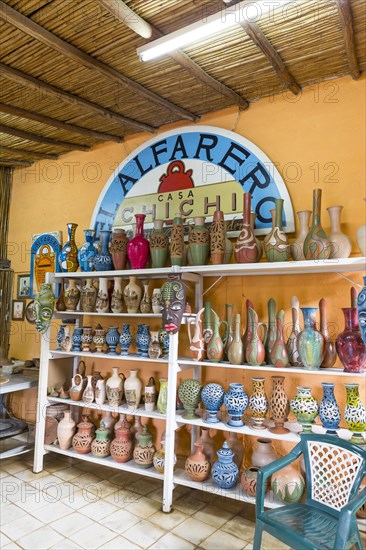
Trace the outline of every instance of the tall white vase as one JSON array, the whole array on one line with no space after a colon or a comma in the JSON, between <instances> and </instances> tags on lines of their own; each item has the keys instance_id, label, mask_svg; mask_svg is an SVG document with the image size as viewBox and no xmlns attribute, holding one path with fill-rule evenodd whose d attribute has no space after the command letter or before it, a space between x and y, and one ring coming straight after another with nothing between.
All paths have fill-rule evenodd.
<instances>
[{"instance_id":1,"label":"tall white vase","mask_svg":"<svg viewBox=\"0 0 366 550\"><path fill-rule=\"evenodd\" d=\"M61 450L67 450L71 447L72 443L72 439L75 433L76 429L76 424L71 415L71 411L65 411L63 419L59 423L57 427L57 435L59 446Z\"/></svg>"},{"instance_id":2,"label":"tall white vase","mask_svg":"<svg viewBox=\"0 0 366 550\"><path fill-rule=\"evenodd\" d=\"M331 230L329 236L329 240L331 244L331 253L330 258L334 259L345 258L349 257L352 249L352 245L350 240L347 235L344 234L341 229L340 220L341 213L343 206L338 205L336 206L332 206L327 208L330 220Z\"/></svg>"},{"instance_id":3,"label":"tall white vase","mask_svg":"<svg viewBox=\"0 0 366 550\"><path fill-rule=\"evenodd\" d=\"M112 367L112 376L107 380L106 385L106 391L109 405L112 407L118 407L122 401L124 388L124 377L123 373L118 373L118 367Z\"/></svg>"},{"instance_id":4,"label":"tall white vase","mask_svg":"<svg viewBox=\"0 0 366 550\"><path fill-rule=\"evenodd\" d=\"M96 311L100 313L108 313L109 311L109 304L108 285L108 281L105 277L100 277L99 280L99 289L97 297L96 306Z\"/></svg>"},{"instance_id":5,"label":"tall white vase","mask_svg":"<svg viewBox=\"0 0 366 550\"><path fill-rule=\"evenodd\" d=\"M138 372L138 368L130 371L130 376L126 378L124 385L124 389L125 393L126 401L129 406L133 408L138 408L141 400L142 392L142 384L141 380L137 376Z\"/></svg>"},{"instance_id":6,"label":"tall white vase","mask_svg":"<svg viewBox=\"0 0 366 550\"><path fill-rule=\"evenodd\" d=\"M297 212L299 220L300 226L298 236L296 240L290 245L290 249L292 258L296 261L305 260L303 248L304 243L305 239L309 232L309 227L310 217L312 212L309 210L306 210Z\"/></svg>"}]
</instances>

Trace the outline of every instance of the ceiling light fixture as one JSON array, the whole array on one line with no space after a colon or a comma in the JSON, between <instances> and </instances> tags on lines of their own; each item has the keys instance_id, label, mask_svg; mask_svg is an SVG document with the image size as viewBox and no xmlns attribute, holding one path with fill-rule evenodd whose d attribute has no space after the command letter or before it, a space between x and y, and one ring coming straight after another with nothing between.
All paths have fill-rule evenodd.
<instances>
[{"instance_id":1,"label":"ceiling light fixture","mask_svg":"<svg viewBox=\"0 0 366 550\"><path fill-rule=\"evenodd\" d=\"M154 59L172 51L196 43L216 34L224 31L236 25L245 20L249 22L259 22L264 15L269 14L273 14L273 11L292 3L298 9L303 0L298 0L294 4L294 0L247 0L238 3L232 6L224 6L222 10L199 21L153 41L141 47L137 48L137 53L142 61L148 61Z\"/></svg>"}]
</instances>

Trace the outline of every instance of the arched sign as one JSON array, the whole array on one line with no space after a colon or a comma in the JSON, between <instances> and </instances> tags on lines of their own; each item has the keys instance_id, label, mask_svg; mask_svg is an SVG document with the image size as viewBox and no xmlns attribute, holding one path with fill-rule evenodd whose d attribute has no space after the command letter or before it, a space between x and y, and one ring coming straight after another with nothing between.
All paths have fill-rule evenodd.
<instances>
[{"instance_id":1,"label":"arched sign","mask_svg":"<svg viewBox=\"0 0 366 550\"><path fill-rule=\"evenodd\" d=\"M243 206L243 192L250 192L252 196L252 210L257 214L256 227L258 234L266 233L271 225L271 213L275 197L284 199L283 225L286 232L294 232L294 217L292 205L285 183L273 163L256 145L236 133L215 127L197 125L186 127L163 133L146 142L123 160L105 185L94 211L91 224L97 231L114 227L129 228L134 221L134 213L146 213L146 228L151 227L154 218L163 219L169 224L176 212L180 212L185 219L204 215L209 222L216 208L224 211L225 219L229 221L228 229L232 236L239 229Z\"/></svg>"}]
</instances>

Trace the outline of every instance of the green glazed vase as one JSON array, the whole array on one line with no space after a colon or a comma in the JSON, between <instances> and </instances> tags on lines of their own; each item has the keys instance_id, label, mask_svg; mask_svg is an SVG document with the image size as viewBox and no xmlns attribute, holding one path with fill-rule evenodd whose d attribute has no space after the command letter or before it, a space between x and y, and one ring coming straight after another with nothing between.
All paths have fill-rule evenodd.
<instances>
[{"instance_id":1,"label":"green glazed vase","mask_svg":"<svg viewBox=\"0 0 366 550\"><path fill-rule=\"evenodd\" d=\"M195 411L201 399L201 395L202 387L200 383L196 380L193 379L183 380L178 389L178 395L183 405L186 412L181 416L185 419L189 420L197 418L197 415L195 415Z\"/></svg>"},{"instance_id":2,"label":"green glazed vase","mask_svg":"<svg viewBox=\"0 0 366 550\"><path fill-rule=\"evenodd\" d=\"M315 398L311 394L311 388L307 387L299 386L297 389L297 394L290 402L290 409L302 427L302 433L310 433L312 430L312 425L319 412L319 406Z\"/></svg>"},{"instance_id":3,"label":"green glazed vase","mask_svg":"<svg viewBox=\"0 0 366 550\"><path fill-rule=\"evenodd\" d=\"M290 258L290 245L286 234L283 229L282 215L283 211L283 199L275 199L275 212L274 219L272 222L272 228L269 234L264 238L264 248L267 259L270 262L275 262L288 261Z\"/></svg>"},{"instance_id":4,"label":"green glazed vase","mask_svg":"<svg viewBox=\"0 0 366 550\"><path fill-rule=\"evenodd\" d=\"M285 313L284 310L280 310L276 316L276 339L270 353L270 361L274 366L283 368L290 366L289 357L287 349L284 338L284 317Z\"/></svg>"},{"instance_id":5,"label":"green glazed vase","mask_svg":"<svg viewBox=\"0 0 366 550\"><path fill-rule=\"evenodd\" d=\"M204 226L205 221L205 217L197 217L193 219L195 224L189 235L188 241L189 245L188 257L191 265L205 265L208 261L210 249L209 240L209 233L208 229Z\"/></svg>"},{"instance_id":6,"label":"green glazed vase","mask_svg":"<svg viewBox=\"0 0 366 550\"><path fill-rule=\"evenodd\" d=\"M163 220L157 219L154 222L154 228L151 233L149 241L150 247L150 252L152 264L152 268L160 268L165 267L167 261L169 249L169 243L168 238L163 228Z\"/></svg>"},{"instance_id":7,"label":"green glazed vase","mask_svg":"<svg viewBox=\"0 0 366 550\"><path fill-rule=\"evenodd\" d=\"M316 260L329 258L331 253L331 245L321 225L321 203L322 189L314 189L313 194L313 210L312 225L309 232L304 241L304 249L303 249L306 260Z\"/></svg>"},{"instance_id":8,"label":"green glazed vase","mask_svg":"<svg viewBox=\"0 0 366 550\"><path fill-rule=\"evenodd\" d=\"M319 369L323 361L325 353L325 341L323 336L316 328L316 318L317 308L307 307L309 308L301 308L304 318L304 330L299 334L298 341L298 347L300 359L303 364L305 369L314 370Z\"/></svg>"},{"instance_id":9,"label":"green glazed vase","mask_svg":"<svg viewBox=\"0 0 366 550\"><path fill-rule=\"evenodd\" d=\"M157 407L158 411L162 414L166 414L167 410L167 400L168 384L168 380L166 379L161 379L159 380L160 386L159 393L157 403Z\"/></svg>"},{"instance_id":10,"label":"green glazed vase","mask_svg":"<svg viewBox=\"0 0 366 550\"><path fill-rule=\"evenodd\" d=\"M171 265L173 266L175 265L182 266L184 262L184 229L181 214L175 214L173 221L173 225L171 234L170 247L169 246Z\"/></svg>"},{"instance_id":11,"label":"green glazed vase","mask_svg":"<svg viewBox=\"0 0 366 550\"><path fill-rule=\"evenodd\" d=\"M366 410L361 400L359 393L359 384L354 384L345 384L346 392L347 396L344 417L348 427L353 433L352 437L350 441L357 444L365 446L366 442L362 434L366 429Z\"/></svg>"}]
</instances>

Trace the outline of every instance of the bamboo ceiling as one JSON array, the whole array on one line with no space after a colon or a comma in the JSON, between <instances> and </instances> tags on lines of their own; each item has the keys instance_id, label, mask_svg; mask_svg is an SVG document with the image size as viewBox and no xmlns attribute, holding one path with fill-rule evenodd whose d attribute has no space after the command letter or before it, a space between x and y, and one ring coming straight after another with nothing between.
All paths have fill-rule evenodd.
<instances>
[{"instance_id":1,"label":"bamboo ceiling","mask_svg":"<svg viewBox=\"0 0 366 550\"><path fill-rule=\"evenodd\" d=\"M236 104L242 109L250 108L251 103L271 94L285 92L290 95L297 94L306 86L329 79L344 76L357 79L366 67L366 0L297 0L292 8L273 11L273 17L263 16L256 22L237 25L226 32L156 60L142 63L136 53L136 48L159 36L167 34L226 8L220 0L56 0L0 0L0 74L0 165L25 166L41 158L55 158L72 149L86 150L104 140L121 141L126 134L144 130L152 132L162 124L182 120L198 120L202 114ZM129 7L152 28L152 37L147 40L130 28L107 7L113 4L117 8Z\"/></svg>"}]
</instances>

